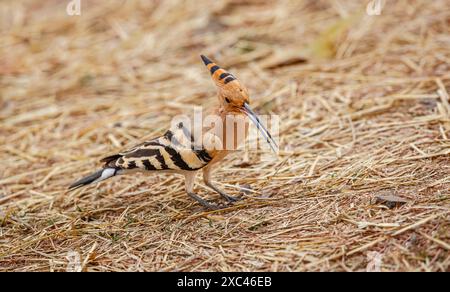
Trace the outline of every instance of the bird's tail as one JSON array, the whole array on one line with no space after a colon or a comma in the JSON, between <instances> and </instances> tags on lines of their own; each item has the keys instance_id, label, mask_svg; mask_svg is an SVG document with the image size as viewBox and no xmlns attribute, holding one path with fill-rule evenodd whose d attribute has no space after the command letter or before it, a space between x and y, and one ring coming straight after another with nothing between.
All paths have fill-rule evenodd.
<instances>
[{"instance_id":1,"label":"bird's tail","mask_svg":"<svg viewBox=\"0 0 450 292\"><path fill-rule=\"evenodd\" d=\"M69 190L73 190L90 184L92 183L96 183L107 179L116 175L118 170L115 168L104 168L85 177L75 182L71 185L69 186Z\"/></svg>"}]
</instances>

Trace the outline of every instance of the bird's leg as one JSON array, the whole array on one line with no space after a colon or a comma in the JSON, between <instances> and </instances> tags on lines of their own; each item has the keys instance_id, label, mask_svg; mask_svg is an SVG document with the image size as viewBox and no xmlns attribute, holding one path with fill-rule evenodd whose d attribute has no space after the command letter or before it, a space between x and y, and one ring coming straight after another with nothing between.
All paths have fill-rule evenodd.
<instances>
[{"instance_id":1,"label":"bird's leg","mask_svg":"<svg viewBox=\"0 0 450 292\"><path fill-rule=\"evenodd\" d=\"M218 206L209 203L205 200L201 198L193 192L194 183L195 179L196 172L190 172L186 174L185 175L185 186L187 194L193 199L195 200L205 208L211 210L215 210L219 208Z\"/></svg>"},{"instance_id":2,"label":"bird's leg","mask_svg":"<svg viewBox=\"0 0 450 292\"><path fill-rule=\"evenodd\" d=\"M220 194L220 196L227 200L229 202L235 202L239 200L238 198L231 196L227 194L223 191L218 188L212 184L211 177L211 168L209 167L205 167L203 170L203 178L206 185L219 194Z\"/></svg>"}]
</instances>

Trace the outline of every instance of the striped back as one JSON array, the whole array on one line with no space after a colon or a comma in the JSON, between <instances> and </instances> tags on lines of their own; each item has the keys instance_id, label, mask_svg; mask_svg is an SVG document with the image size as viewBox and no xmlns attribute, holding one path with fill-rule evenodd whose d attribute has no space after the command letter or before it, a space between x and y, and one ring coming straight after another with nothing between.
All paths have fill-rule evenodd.
<instances>
[{"instance_id":1,"label":"striped back","mask_svg":"<svg viewBox=\"0 0 450 292\"><path fill-rule=\"evenodd\" d=\"M202 168L208 164L212 159L211 155L207 150L197 146L191 133L184 127L183 123L179 123L176 128L169 130L163 136L140 144L125 152L108 157L102 160L107 167L114 167L127 170L136 169L148 170L152 171L157 170L197 170Z\"/></svg>"}]
</instances>

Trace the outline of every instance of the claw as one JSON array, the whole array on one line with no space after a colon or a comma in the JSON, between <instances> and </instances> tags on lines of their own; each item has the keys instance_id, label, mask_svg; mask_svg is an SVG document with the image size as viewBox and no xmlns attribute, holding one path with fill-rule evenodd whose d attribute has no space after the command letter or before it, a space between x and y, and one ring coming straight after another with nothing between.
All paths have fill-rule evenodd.
<instances>
[{"instance_id":1,"label":"claw","mask_svg":"<svg viewBox=\"0 0 450 292\"><path fill-rule=\"evenodd\" d=\"M220 206L208 203L204 204L206 205L203 205L204 208L211 211L222 209Z\"/></svg>"},{"instance_id":2,"label":"claw","mask_svg":"<svg viewBox=\"0 0 450 292\"><path fill-rule=\"evenodd\" d=\"M240 200L240 198L238 198L231 196L227 195L223 194L225 195L221 195L229 202L232 203L236 202Z\"/></svg>"}]
</instances>

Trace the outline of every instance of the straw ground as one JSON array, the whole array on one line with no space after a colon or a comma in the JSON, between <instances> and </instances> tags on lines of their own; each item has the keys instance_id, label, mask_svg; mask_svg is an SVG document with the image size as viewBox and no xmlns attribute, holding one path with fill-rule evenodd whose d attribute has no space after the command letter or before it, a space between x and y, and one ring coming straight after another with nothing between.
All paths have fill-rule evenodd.
<instances>
[{"instance_id":1,"label":"straw ground","mask_svg":"<svg viewBox=\"0 0 450 292\"><path fill-rule=\"evenodd\" d=\"M83 271L360 271L368 269L387 271L448 271L450 262L449 247L450 157L450 13L448 1L388 1L378 15L367 15L365 1L239 1L81 1L81 16L67 16L65 1L7 1L0 2L0 271L65 271L75 260ZM191 112L193 105L211 106L215 104L215 89L198 56L202 53L209 56L238 77L250 89L253 107L261 114L276 114L281 117L280 134L281 154L274 159L268 151L233 154L215 177L221 187L245 199L224 210L206 212L185 195L182 178L167 175L120 177L89 188L66 193L67 185L98 167L99 158L160 134L169 126L171 116ZM197 189L201 195L211 200L219 200L199 180ZM402 200L398 203L382 204L379 196Z\"/></svg>"}]
</instances>

